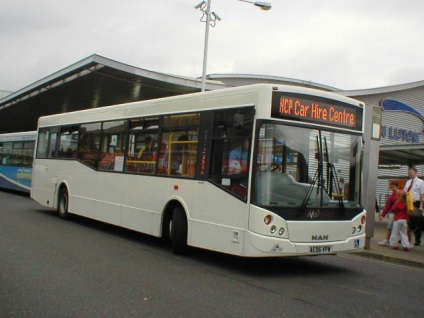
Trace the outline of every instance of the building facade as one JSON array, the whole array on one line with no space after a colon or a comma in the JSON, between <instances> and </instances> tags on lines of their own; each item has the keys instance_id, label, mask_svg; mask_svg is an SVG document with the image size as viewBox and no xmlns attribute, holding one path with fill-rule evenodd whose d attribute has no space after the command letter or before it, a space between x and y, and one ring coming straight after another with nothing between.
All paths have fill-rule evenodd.
<instances>
[{"instance_id":1,"label":"building facade","mask_svg":"<svg viewBox=\"0 0 424 318\"><path fill-rule=\"evenodd\" d=\"M397 179L404 180L408 178L408 168L413 167L417 168L419 177L424 177L424 81L372 89L342 92L345 95L362 101L368 106L382 108L382 120L381 135L379 155L379 164L376 197L380 206L384 206L385 201L390 192L388 188L390 180Z\"/></svg>"}]
</instances>

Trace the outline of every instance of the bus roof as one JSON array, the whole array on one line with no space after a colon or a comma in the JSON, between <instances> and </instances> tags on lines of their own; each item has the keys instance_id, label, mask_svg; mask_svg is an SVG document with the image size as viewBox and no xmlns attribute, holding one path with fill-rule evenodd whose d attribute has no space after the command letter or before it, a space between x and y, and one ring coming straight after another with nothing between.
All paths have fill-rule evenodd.
<instances>
[{"instance_id":1,"label":"bus roof","mask_svg":"<svg viewBox=\"0 0 424 318\"><path fill-rule=\"evenodd\" d=\"M29 131L27 132L18 132L14 133L0 134L0 142L20 141L28 141L35 140L37 135L37 132L35 131Z\"/></svg>"},{"instance_id":2,"label":"bus roof","mask_svg":"<svg viewBox=\"0 0 424 318\"><path fill-rule=\"evenodd\" d=\"M242 86L212 91L182 95L115 105L47 116L39 118L38 127L46 127L51 126L93 122L134 118L142 116L150 116L170 114L177 112L190 112L229 107L253 106L260 100L268 99L266 101L271 102L272 91L280 91L321 97L339 101L354 105L360 107L364 107L363 103L345 96L330 92L296 86L265 84L254 84L252 85ZM237 97L237 104L234 103L234 97ZM172 104L179 104L173 108ZM83 115L84 120L81 119Z\"/></svg>"}]
</instances>

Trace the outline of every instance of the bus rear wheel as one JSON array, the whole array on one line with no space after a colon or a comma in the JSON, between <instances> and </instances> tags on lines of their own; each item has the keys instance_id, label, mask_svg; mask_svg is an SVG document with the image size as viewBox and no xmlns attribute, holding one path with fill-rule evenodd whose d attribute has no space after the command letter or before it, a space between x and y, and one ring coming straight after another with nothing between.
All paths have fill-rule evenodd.
<instances>
[{"instance_id":1,"label":"bus rear wheel","mask_svg":"<svg viewBox=\"0 0 424 318\"><path fill-rule=\"evenodd\" d=\"M176 206L173 211L172 219L170 222L170 235L172 242L172 249L175 254L186 254L188 250L187 240L187 236L188 226L187 219L184 210L181 206Z\"/></svg>"},{"instance_id":2,"label":"bus rear wheel","mask_svg":"<svg viewBox=\"0 0 424 318\"><path fill-rule=\"evenodd\" d=\"M69 219L70 217L70 215L68 211L69 197L68 192L66 188L61 188L60 192L59 193L58 204L57 211L60 218L65 219Z\"/></svg>"}]
</instances>

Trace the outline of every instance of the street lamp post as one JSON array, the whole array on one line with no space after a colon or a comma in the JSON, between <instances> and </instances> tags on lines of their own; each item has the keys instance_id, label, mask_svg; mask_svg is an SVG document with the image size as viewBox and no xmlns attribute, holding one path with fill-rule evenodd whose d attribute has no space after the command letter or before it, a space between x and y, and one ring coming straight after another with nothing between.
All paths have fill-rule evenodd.
<instances>
[{"instance_id":1,"label":"street lamp post","mask_svg":"<svg viewBox=\"0 0 424 318\"><path fill-rule=\"evenodd\" d=\"M271 9L271 7L272 7L270 3L266 2L255 1L241 0L237 0L239 1L246 2L254 4L254 5L259 7L261 10L265 10L266 11Z\"/></svg>"},{"instance_id":2,"label":"street lamp post","mask_svg":"<svg viewBox=\"0 0 424 318\"><path fill-rule=\"evenodd\" d=\"M215 27L216 21L220 21L222 19L215 12L211 12L211 0L206 0L208 1L203 1L196 5L195 8L201 10L203 13L202 17L200 21L206 23L205 31L204 52L203 62L202 77L202 92L206 91L206 70L207 60L208 46L209 30L209 26ZM263 10L270 10L272 6L270 3L266 2L242 0L237 0L239 1L251 3Z\"/></svg>"}]
</instances>

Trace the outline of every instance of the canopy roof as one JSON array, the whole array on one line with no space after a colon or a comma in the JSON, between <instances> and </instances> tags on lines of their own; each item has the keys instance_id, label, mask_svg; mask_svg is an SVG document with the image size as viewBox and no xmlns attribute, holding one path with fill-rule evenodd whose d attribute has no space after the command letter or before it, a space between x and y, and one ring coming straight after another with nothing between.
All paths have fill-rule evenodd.
<instances>
[{"instance_id":1,"label":"canopy roof","mask_svg":"<svg viewBox=\"0 0 424 318\"><path fill-rule=\"evenodd\" d=\"M26 87L1 99L0 100L0 133L35 130L37 126L37 121L40 116L129 102L197 92L201 91L201 79L184 77L154 72L131 66L97 55L92 55ZM226 88L224 84L215 81L208 81L207 90Z\"/></svg>"}]
</instances>

